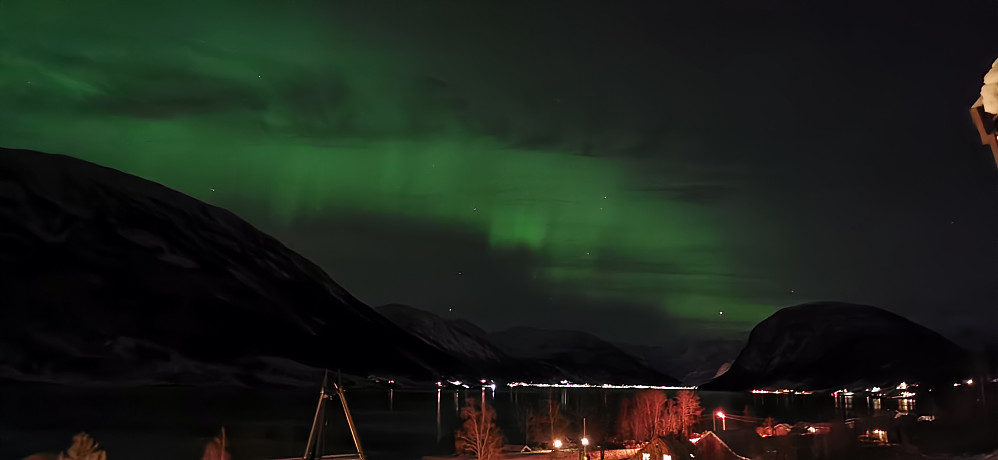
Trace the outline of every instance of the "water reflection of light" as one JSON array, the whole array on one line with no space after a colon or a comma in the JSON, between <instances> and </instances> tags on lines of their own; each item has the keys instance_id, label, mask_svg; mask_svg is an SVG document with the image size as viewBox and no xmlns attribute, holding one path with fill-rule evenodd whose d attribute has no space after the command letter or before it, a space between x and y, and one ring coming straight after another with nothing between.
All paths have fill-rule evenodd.
<instances>
[{"instance_id":1,"label":"water reflection of light","mask_svg":"<svg viewBox=\"0 0 998 460\"><path fill-rule=\"evenodd\" d=\"M439 442L441 438L442 434L441 419L441 389L438 388L436 398L436 433L437 441Z\"/></svg>"},{"instance_id":2,"label":"water reflection of light","mask_svg":"<svg viewBox=\"0 0 998 460\"><path fill-rule=\"evenodd\" d=\"M872 403L872 408L875 410L880 410L881 408L881 402L880 398L873 398Z\"/></svg>"},{"instance_id":3,"label":"water reflection of light","mask_svg":"<svg viewBox=\"0 0 998 460\"><path fill-rule=\"evenodd\" d=\"M899 399L899 410L905 412L911 411L915 409L916 401L913 399L906 398L904 399Z\"/></svg>"},{"instance_id":4,"label":"water reflection of light","mask_svg":"<svg viewBox=\"0 0 998 460\"><path fill-rule=\"evenodd\" d=\"M537 383L515 382L506 384L511 387L524 387L547 388L592 388L615 389L650 389L673 390L696 390L697 386L670 386L648 385L620 385L604 384L600 385L585 383L581 384L571 383L565 380L560 383L555 384L543 383Z\"/></svg>"}]
</instances>

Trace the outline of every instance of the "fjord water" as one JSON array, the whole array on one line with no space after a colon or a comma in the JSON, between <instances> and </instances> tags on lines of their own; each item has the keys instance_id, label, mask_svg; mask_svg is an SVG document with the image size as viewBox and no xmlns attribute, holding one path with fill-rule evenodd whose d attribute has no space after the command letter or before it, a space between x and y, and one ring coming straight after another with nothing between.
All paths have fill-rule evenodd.
<instances>
[{"instance_id":1,"label":"fjord water","mask_svg":"<svg viewBox=\"0 0 998 460\"><path fill-rule=\"evenodd\" d=\"M17 388L0 390L0 458L21 458L37 452L53 452L67 448L72 435L83 430L91 434L113 458L173 459L200 459L205 443L225 426L233 459L284 458L301 455L317 402L316 390L253 390L226 388L153 387L125 389L51 387ZM478 389L413 391L381 389L356 389L346 393L366 452L371 459L413 459L428 455L445 455L453 452L454 432L459 424L459 412L467 398L480 398L482 394ZM621 401L634 395L636 390L501 388L497 391L486 390L485 397L497 409L498 421L508 444L523 444L526 417L547 398L552 397L569 423L578 425L585 415L590 437L596 442L615 431ZM836 399L828 395L761 395L746 393L698 392L707 415L717 410L755 417L773 417L779 422L842 420L871 413L873 406L862 397ZM347 427L335 399L329 410L326 442L328 452L348 452L352 447ZM744 428L738 421L728 418L728 429ZM702 428L709 429L712 421L705 415ZM898 401L884 400L884 410L892 403L895 408Z\"/></svg>"}]
</instances>

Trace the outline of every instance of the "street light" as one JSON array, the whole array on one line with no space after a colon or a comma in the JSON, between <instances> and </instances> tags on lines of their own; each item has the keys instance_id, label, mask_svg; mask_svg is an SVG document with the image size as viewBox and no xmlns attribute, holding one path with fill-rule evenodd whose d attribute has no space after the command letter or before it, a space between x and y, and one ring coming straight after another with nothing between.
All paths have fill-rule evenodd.
<instances>
[{"instance_id":1,"label":"street light","mask_svg":"<svg viewBox=\"0 0 998 460\"><path fill-rule=\"evenodd\" d=\"M717 411L716 416L722 419L722 431L726 431L726 415L721 411ZM715 423L714 427L716 431L716 421L715 419Z\"/></svg>"},{"instance_id":2,"label":"street light","mask_svg":"<svg viewBox=\"0 0 998 460\"><path fill-rule=\"evenodd\" d=\"M562 442L560 439L556 439L553 443L555 449L560 449L562 446Z\"/></svg>"},{"instance_id":3,"label":"street light","mask_svg":"<svg viewBox=\"0 0 998 460\"><path fill-rule=\"evenodd\" d=\"M588 446L589 444L589 439L584 437L584 438L581 439L581 442L583 446Z\"/></svg>"}]
</instances>

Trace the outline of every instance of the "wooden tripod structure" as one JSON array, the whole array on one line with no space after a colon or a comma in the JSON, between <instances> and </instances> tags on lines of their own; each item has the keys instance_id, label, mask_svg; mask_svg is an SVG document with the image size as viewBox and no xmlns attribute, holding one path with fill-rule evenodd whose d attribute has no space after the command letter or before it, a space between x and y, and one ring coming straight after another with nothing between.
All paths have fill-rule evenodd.
<instances>
[{"instance_id":1,"label":"wooden tripod structure","mask_svg":"<svg viewBox=\"0 0 998 460\"><path fill-rule=\"evenodd\" d=\"M355 453L331 455L322 455L323 434L326 423L326 412L329 401L335 397L327 391L330 387L328 370L324 375L318 403L302 460L345 459L351 459L366 460L360 441L356 427L345 396L342 384L339 380L331 384L334 391L340 402L356 449Z\"/></svg>"}]
</instances>

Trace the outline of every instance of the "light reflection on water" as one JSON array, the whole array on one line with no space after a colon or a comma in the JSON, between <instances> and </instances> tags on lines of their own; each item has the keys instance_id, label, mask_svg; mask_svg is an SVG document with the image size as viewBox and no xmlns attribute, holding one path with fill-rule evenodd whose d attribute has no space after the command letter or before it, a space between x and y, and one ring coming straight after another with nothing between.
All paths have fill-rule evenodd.
<instances>
[{"instance_id":1,"label":"light reflection on water","mask_svg":"<svg viewBox=\"0 0 998 460\"><path fill-rule=\"evenodd\" d=\"M248 451L260 454L234 457L253 458L299 455L315 410L316 392L309 390L285 390L263 391L166 388L128 391L113 390L36 390L28 393L0 395L0 436L17 442L0 444L0 458L21 458L35 452L59 448L71 434L54 429L51 414L59 414L59 426L90 431L118 458L145 458L146 444L169 441L171 450L164 448L162 458L185 458L184 452L201 450L206 439L225 426L236 450L241 442ZM480 390L458 390L352 389L346 392L363 442L373 460L424 455L445 455L453 452L454 431L459 425L459 413L468 396L480 397ZM531 410L539 407L543 399L551 397L570 421L577 424L586 416L593 437L615 433L622 400L633 396L637 390L597 389L549 389L521 388L485 392L486 399L496 408L499 424L510 444L523 442ZM878 409L915 408L912 401L858 397L847 403L825 395L780 395L708 392L697 392L708 414L717 409L754 418L772 417L781 422L840 420L863 415ZM329 445L332 450L348 450L352 443L338 403L328 409ZM728 419L728 429L738 428L739 421Z\"/></svg>"}]
</instances>

